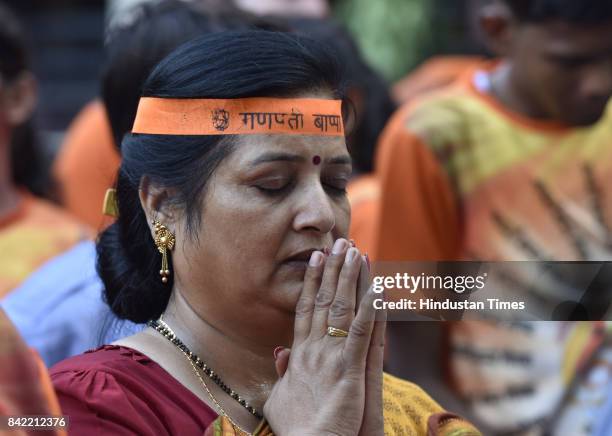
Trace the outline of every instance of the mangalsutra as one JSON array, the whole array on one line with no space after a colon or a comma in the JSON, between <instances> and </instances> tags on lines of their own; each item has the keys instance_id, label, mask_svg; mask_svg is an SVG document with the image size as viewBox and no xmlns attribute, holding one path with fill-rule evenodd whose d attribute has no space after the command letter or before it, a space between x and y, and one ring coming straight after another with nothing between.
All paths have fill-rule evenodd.
<instances>
[{"instance_id":1,"label":"mangalsutra","mask_svg":"<svg viewBox=\"0 0 612 436\"><path fill-rule=\"evenodd\" d=\"M149 321L147 324L167 339L181 351L188 359L209 395L215 404L226 417L232 421L232 424L239 428L224 411L212 394L204 381L199 375L198 367L203 372L225 392L258 419L263 419L263 416L243 398L226 384L222 380L206 363L195 354L181 341L167 324L161 319Z\"/></svg>"}]
</instances>

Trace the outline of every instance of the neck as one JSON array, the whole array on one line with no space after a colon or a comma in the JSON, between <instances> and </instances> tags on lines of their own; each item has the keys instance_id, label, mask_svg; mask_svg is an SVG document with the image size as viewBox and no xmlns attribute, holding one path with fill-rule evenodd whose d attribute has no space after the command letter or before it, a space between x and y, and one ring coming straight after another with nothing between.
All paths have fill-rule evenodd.
<instances>
[{"instance_id":1,"label":"neck","mask_svg":"<svg viewBox=\"0 0 612 436\"><path fill-rule=\"evenodd\" d=\"M512 63L508 62L504 62L491 72L490 77L491 88L489 92L494 97L504 106L514 112L535 120L550 120L550 118L533 100L530 93L521 86L519 81L516 76L516 69Z\"/></svg>"},{"instance_id":2,"label":"neck","mask_svg":"<svg viewBox=\"0 0 612 436\"><path fill-rule=\"evenodd\" d=\"M242 396L253 406L261 412L274 384L278 378L275 368L272 353L268 346L261 346L247 341L243 341L211 325L201 318L197 314L183 297L180 291L175 290L163 316L164 320L174 331L183 343L217 373L225 383Z\"/></svg>"},{"instance_id":3,"label":"neck","mask_svg":"<svg viewBox=\"0 0 612 436\"><path fill-rule=\"evenodd\" d=\"M1 218L15 211L19 203L19 192L12 179L11 163L10 156L10 143L6 140L1 142L0 143L0 218Z\"/></svg>"}]
</instances>

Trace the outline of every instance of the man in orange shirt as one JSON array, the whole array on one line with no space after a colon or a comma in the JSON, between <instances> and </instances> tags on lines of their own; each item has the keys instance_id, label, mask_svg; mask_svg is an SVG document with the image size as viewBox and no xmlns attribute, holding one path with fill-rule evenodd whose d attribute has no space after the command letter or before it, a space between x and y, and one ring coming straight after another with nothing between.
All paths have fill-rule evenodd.
<instances>
[{"instance_id":1,"label":"man in orange shirt","mask_svg":"<svg viewBox=\"0 0 612 436\"><path fill-rule=\"evenodd\" d=\"M612 118L605 108L612 93L612 3L601 0L494 0L482 8L482 24L493 51L502 57L501 61L474 68L457 83L418 99L401 108L384 131L378 150L377 173L382 183L375 260L417 260L612 260ZM553 429L554 425L545 421L564 407L562 399L589 349L601 331L591 324L534 324L527 330L463 323L451 326L448 337L449 369L460 394L468 399L481 423L501 431ZM402 376L409 376L408 342L419 335L417 324L396 323L389 326L390 370ZM510 364L502 359L506 351L522 353L527 359ZM430 337L439 326L429 322L422 332Z\"/></svg>"}]
</instances>

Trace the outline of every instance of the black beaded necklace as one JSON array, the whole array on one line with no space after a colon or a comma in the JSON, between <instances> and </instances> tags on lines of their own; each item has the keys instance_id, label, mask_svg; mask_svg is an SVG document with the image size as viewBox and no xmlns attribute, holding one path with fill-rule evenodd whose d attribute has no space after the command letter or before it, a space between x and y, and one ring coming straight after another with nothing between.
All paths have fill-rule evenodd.
<instances>
[{"instance_id":1,"label":"black beaded necklace","mask_svg":"<svg viewBox=\"0 0 612 436\"><path fill-rule=\"evenodd\" d=\"M219 376L203 361L195 354L168 328L163 325L157 320L152 320L147 323L148 325L157 331L190 358L195 365L225 392L258 419L263 419L263 416L255 408L251 406L237 393L223 382Z\"/></svg>"}]
</instances>

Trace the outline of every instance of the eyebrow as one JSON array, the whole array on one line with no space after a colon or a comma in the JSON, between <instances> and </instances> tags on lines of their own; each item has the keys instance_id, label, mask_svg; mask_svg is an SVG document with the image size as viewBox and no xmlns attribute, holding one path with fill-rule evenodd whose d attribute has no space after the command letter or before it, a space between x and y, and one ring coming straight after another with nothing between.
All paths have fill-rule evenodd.
<instances>
[{"instance_id":1,"label":"eyebrow","mask_svg":"<svg viewBox=\"0 0 612 436\"><path fill-rule=\"evenodd\" d=\"M285 153L268 153L260 156L250 163L250 166L254 167L263 163L274 162L296 162L301 163L307 161L304 157L300 155ZM343 155L324 160L324 163L329 164L341 164L350 165L352 164L352 160L350 156Z\"/></svg>"},{"instance_id":2,"label":"eyebrow","mask_svg":"<svg viewBox=\"0 0 612 436\"><path fill-rule=\"evenodd\" d=\"M351 156L343 155L341 156L334 157L325 161L325 163L330 164L348 165L352 165L352 160Z\"/></svg>"}]
</instances>

